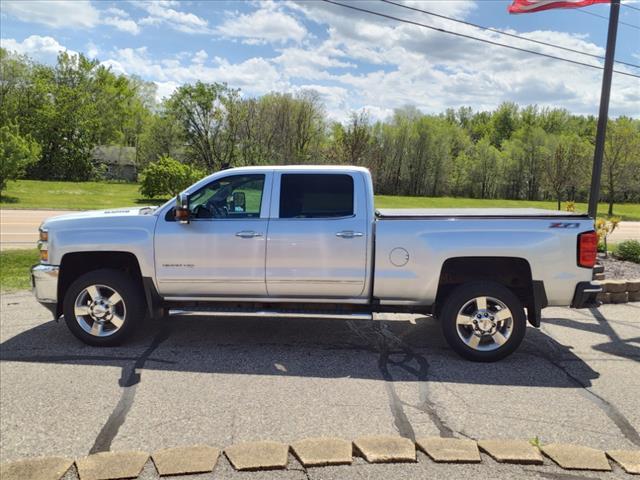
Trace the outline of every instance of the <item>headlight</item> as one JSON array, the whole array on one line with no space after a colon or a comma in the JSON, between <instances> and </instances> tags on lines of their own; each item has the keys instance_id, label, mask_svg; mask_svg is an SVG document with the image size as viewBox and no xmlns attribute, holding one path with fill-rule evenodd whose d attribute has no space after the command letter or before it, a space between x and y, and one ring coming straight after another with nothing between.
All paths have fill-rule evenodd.
<instances>
[{"instance_id":1,"label":"headlight","mask_svg":"<svg viewBox=\"0 0 640 480\"><path fill-rule=\"evenodd\" d=\"M48 256L48 230L41 228L39 230L39 235L38 248L40 252L40 261L43 263L47 263L49 259Z\"/></svg>"}]
</instances>

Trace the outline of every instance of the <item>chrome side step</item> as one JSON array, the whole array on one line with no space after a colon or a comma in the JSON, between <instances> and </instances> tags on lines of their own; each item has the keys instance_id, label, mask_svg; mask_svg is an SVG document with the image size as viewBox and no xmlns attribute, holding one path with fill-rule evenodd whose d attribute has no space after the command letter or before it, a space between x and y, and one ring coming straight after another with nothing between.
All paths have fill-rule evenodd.
<instances>
[{"instance_id":1,"label":"chrome side step","mask_svg":"<svg viewBox=\"0 0 640 480\"><path fill-rule=\"evenodd\" d=\"M293 309L289 310L244 310L229 308L198 308L195 307L186 309L169 309L169 316L189 316L224 317L242 317L275 318L306 318L329 319L356 320L373 320L373 314L365 312L341 312L333 310L324 311L302 310Z\"/></svg>"}]
</instances>

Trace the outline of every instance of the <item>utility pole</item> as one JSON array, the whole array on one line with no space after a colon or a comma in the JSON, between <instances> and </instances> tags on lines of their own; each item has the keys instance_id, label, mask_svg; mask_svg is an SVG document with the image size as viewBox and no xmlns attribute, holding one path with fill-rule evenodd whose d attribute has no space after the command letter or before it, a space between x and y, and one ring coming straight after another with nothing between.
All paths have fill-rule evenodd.
<instances>
[{"instance_id":1,"label":"utility pole","mask_svg":"<svg viewBox=\"0 0 640 480\"><path fill-rule=\"evenodd\" d=\"M617 33L620 5L620 0L611 0L607 42L598 120L590 191L588 212L590 217L596 219L599 198L602 168L605 144L612 76Z\"/></svg>"}]
</instances>

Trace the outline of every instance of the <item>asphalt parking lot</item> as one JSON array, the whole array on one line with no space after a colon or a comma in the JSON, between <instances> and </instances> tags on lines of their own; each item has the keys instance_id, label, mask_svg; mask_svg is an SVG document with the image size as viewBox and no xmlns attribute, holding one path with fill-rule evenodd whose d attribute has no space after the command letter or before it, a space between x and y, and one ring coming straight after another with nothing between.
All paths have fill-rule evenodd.
<instances>
[{"instance_id":1,"label":"asphalt parking lot","mask_svg":"<svg viewBox=\"0 0 640 480\"><path fill-rule=\"evenodd\" d=\"M226 446L239 442L265 439L289 442L307 437L328 436L350 438L375 434L392 434L412 438L429 435L464 438L538 438L542 442L576 443L602 449L640 449L640 303L606 305L597 310L546 309L542 330L530 328L519 352L495 364L476 364L462 360L447 348L434 319L417 316L379 316L376 322L294 319L269 320L172 317L166 322L145 323L133 341L121 348L101 349L85 346L71 336L63 322L55 323L27 291L1 297L0 348L0 460L4 462L30 456L57 455L76 457L108 450L153 450L191 444ZM414 478L409 466L369 466L353 478ZM289 471L291 478L346 478L351 476L327 468L320 477ZM525 476L525 467L495 466L494 474L508 479L516 467ZM470 466L458 471L461 479L480 466ZM578 476L560 477L550 469L547 478L582 478ZM603 478L592 473L588 478Z\"/></svg>"}]
</instances>

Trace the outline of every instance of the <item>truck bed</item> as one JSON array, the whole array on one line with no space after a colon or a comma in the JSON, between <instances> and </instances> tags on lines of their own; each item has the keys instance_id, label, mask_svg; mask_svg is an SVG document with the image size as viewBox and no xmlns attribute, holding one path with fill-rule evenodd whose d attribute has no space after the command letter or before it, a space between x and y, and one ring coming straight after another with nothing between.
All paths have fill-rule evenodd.
<instances>
[{"instance_id":1,"label":"truck bed","mask_svg":"<svg viewBox=\"0 0 640 480\"><path fill-rule=\"evenodd\" d=\"M382 209L376 210L376 217L379 219L407 219L420 218L424 219L433 218L531 218L549 218L556 219L560 218L581 219L589 218L587 214L562 211L532 208L427 208L421 209Z\"/></svg>"}]
</instances>

